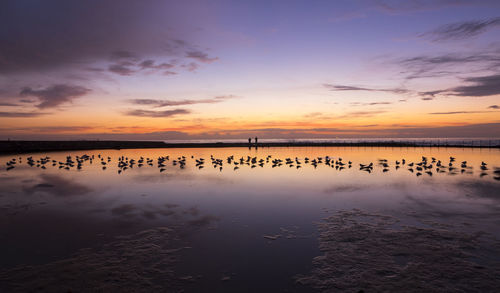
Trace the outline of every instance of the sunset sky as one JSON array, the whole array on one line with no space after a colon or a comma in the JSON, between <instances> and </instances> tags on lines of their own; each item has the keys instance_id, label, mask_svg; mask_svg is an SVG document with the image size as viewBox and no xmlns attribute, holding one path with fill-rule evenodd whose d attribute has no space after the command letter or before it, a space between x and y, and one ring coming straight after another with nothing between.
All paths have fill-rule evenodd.
<instances>
[{"instance_id":1,"label":"sunset sky","mask_svg":"<svg viewBox=\"0 0 500 293\"><path fill-rule=\"evenodd\" d=\"M157 140L245 138L252 136L263 138L429 137L500 137L500 1L433 0L237 1L132 1L128 0L44 1L2 0L0 11L0 139L146 139Z\"/></svg>"}]
</instances>

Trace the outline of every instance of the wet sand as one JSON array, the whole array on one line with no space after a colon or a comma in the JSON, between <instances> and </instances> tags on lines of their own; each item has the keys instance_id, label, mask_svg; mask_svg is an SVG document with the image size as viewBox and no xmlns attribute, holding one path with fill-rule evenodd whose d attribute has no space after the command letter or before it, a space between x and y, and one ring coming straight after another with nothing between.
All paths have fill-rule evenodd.
<instances>
[{"instance_id":1,"label":"wet sand","mask_svg":"<svg viewBox=\"0 0 500 293\"><path fill-rule=\"evenodd\" d=\"M500 262L497 258L500 253L500 242L489 235L481 232L470 233L464 232L458 227L433 223L427 228L403 225L397 218L385 215L369 213L359 210L340 211L324 219L318 226L320 233L320 248L323 254L313 259L314 268L309 275L297 276L297 281L305 285L310 285L324 292L495 292L500 286Z\"/></svg>"},{"instance_id":2,"label":"wet sand","mask_svg":"<svg viewBox=\"0 0 500 293\"><path fill-rule=\"evenodd\" d=\"M178 260L180 251L189 247L176 246L179 241L173 230L165 227L159 227L131 235L118 237L112 242L95 249L82 249L69 258L42 265L32 266L20 266L13 269L0 272L0 291L5 292L164 292L179 291L186 280L176 274L173 267Z\"/></svg>"}]
</instances>

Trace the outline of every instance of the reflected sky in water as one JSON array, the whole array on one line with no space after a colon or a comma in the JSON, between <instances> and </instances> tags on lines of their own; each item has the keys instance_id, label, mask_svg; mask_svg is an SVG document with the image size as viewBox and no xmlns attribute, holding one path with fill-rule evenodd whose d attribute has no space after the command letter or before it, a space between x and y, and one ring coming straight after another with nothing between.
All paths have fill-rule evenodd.
<instances>
[{"instance_id":1,"label":"reflected sky in water","mask_svg":"<svg viewBox=\"0 0 500 293\"><path fill-rule=\"evenodd\" d=\"M266 289L280 289L292 282L291 277L308 269L312 258L318 254L316 222L334 211L354 208L393 215L409 223L424 226L434 222L453 224L467 230L480 230L495 234L500 223L500 182L494 168L500 166L500 151L495 149L420 148L297 147L285 148L155 149L88 151L0 156L0 183L0 245L3 269L23 264L42 264L67 257L79 249L103 244L118 236L160 226L181 227L188 245L192 248L178 269L190 275L203 275L197 286L215 286L225 275L239 282L227 282L226 290L237 290L252 279L269 280ZM440 160L446 167L442 173L436 172L434 162L431 176L423 171L421 177L409 171L408 163L421 161L423 156ZM240 165L237 170L225 160L232 154L236 160L250 156L265 159L270 155L270 161L262 166ZM65 162L67 156L85 155L94 156L93 162L83 161L81 170L59 168L59 161ZM121 156L138 161L140 157L153 159L153 165L134 166L118 174L118 160ZM315 167L304 162L306 158L327 157L346 162L343 171L322 163ZM297 157L301 163L301 169L284 164L273 168L271 160ZM26 164L31 155L35 161L47 155L51 158L44 169ZM224 160L222 171L210 163L210 156ZM169 156L162 173L156 164L159 156ZM172 164L180 156L186 156L185 168ZM375 164L371 173L360 170L359 164ZM455 170L450 173L448 166L450 156L455 157ZM197 167L195 159L205 158L204 168ZM6 164L16 157L15 167L8 170ZM389 166L385 168L379 164L379 159L386 159ZM98 155L106 159L105 171ZM396 161L407 161L396 170ZM481 162L487 163L487 170L480 170ZM467 168L461 168L461 161L466 161Z\"/></svg>"}]
</instances>

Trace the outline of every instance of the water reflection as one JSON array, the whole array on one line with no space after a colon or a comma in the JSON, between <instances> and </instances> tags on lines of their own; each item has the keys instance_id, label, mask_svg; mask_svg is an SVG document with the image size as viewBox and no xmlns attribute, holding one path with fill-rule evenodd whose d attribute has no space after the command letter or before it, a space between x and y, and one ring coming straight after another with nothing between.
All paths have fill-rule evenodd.
<instances>
[{"instance_id":1,"label":"water reflection","mask_svg":"<svg viewBox=\"0 0 500 293\"><path fill-rule=\"evenodd\" d=\"M141 156L137 158L121 155L113 159L110 155L92 154L77 155L73 158L70 154L66 156L64 160L43 156L37 159L29 155L25 160L27 165L45 170L48 166L61 170L69 170L73 169L82 170L86 164L91 165L96 161L96 166L102 166L103 171L107 170L109 166L113 166L117 173L121 174L127 170L138 168L156 167L160 173L172 169L185 169L188 163L192 164L194 169L202 170L207 165L221 172L225 167L235 171L246 166L251 169L269 167L274 168L286 166L299 170L304 166L311 166L315 169L322 165L338 171L353 168L353 161L342 159L341 155L336 157L331 155L312 157L306 156L302 158L295 156L280 158L270 154L265 157L247 155L243 156L225 153L225 157L219 158L211 154L209 159L192 155L188 158L184 155L179 156L161 155L153 158ZM379 167L384 174L392 170L405 169L418 177L425 174L429 176L442 173L450 175L465 174L473 174L474 165L466 160L459 162L455 157L441 158L422 156L417 160L410 161L403 157L392 160L385 158L377 158L374 164L373 159L368 162L358 163L360 171L371 174L375 167ZM480 173L481 178L489 174L490 169L485 161L481 159L481 163L474 162ZM22 164L23 157L7 160L5 171L9 171ZM500 180L500 168L494 167L492 172L494 180Z\"/></svg>"},{"instance_id":2,"label":"water reflection","mask_svg":"<svg viewBox=\"0 0 500 293\"><path fill-rule=\"evenodd\" d=\"M95 248L114 242L119 235L133 235L145 230L168 226L184 245L193 248L183 252L175 266L183 287L194 292L202 288L215 288L219 291L308 290L303 287L296 287L294 275L307 273L315 256L319 255L316 222L337 211L355 208L389 215L404 223L424 227L459 223L463 231L484 231L499 238L500 212L499 182L500 151L496 149L410 148L380 148L299 147L295 148L264 148L188 149L116 150L77 152L60 152L0 157L0 247L3 269L11 269L21 265L45 265L69 258L83 248Z\"/></svg>"},{"instance_id":3,"label":"water reflection","mask_svg":"<svg viewBox=\"0 0 500 293\"><path fill-rule=\"evenodd\" d=\"M38 183L27 186L25 184L22 188L24 193L28 195L38 192L42 192L50 194L56 196L66 197L86 194L91 192L93 190L91 188L83 184L76 182L72 179L66 178L60 175L50 174L41 174L37 180ZM22 183L30 183L34 180L26 180Z\"/></svg>"}]
</instances>

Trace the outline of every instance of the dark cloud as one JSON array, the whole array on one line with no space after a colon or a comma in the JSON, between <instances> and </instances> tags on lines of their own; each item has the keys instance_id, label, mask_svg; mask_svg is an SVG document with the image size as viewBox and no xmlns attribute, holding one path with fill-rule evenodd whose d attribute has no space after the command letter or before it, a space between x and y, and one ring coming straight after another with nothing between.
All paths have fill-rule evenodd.
<instances>
[{"instance_id":1,"label":"dark cloud","mask_svg":"<svg viewBox=\"0 0 500 293\"><path fill-rule=\"evenodd\" d=\"M446 115L463 114L471 114L482 113L493 112L491 111L452 111L450 112L436 112L430 113L428 114L435 115Z\"/></svg>"},{"instance_id":2,"label":"dark cloud","mask_svg":"<svg viewBox=\"0 0 500 293\"><path fill-rule=\"evenodd\" d=\"M351 12L342 13L336 16L332 17L328 19L331 22L339 22L350 21L356 19L364 18L367 17L367 14L359 11L349 11Z\"/></svg>"},{"instance_id":3,"label":"dark cloud","mask_svg":"<svg viewBox=\"0 0 500 293\"><path fill-rule=\"evenodd\" d=\"M456 75L462 72L468 73L485 71L490 70L494 70L500 66L500 51L493 51L491 52L481 52L462 54L454 53L437 55L435 56L427 56L425 55L397 60L396 63L403 68L402 74L406 74L405 79L410 80L420 78L425 78L446 77L452 75Z\"/></svg>"},{"instance_id":4,"label":"dark cloud","mask_svg":"<svg viewBox=\"0 0 500 293\"><path fill-rule=\"evenodd\" d=\"M187 36L187 32L182 30L188 25L179 10L187 9L188 5L174 4L168 1L157 1L139 2L131 0L121 0L119 6L114 0L98 0L76 1L53 0L48 2L30 1L3 1L0 16L2 23L0 27L0 34L2 41L0 45L0 73L35 71L41 71L70 66L78 66L82 64L108 60L132 59L137 57L135 51L143 55L180 55L186 47L178 49L179 43L173 41L181 35ZM176 30L168 29L175 26Z\"/></svg>"},{"instance_id":5,"label":"dark cloud","mask_svg":"<svg viewBox=\"0 0 500 293\"><path fill-rule=\"evenodd\" d=\"M146 59L142 60L134 54L127 51L119 51L118 57L116 56L118 52L113 53L115 57L111 58L114 62L108 66L108 71L124 76L128 76L145 70L148 73L161 71L163 75L173 75L178 74L170 69L177 67L178 59L174 59L169 62L163 62L151 59ZM196 60L203 63L211 63L219 59L218 57L209 57L207 53L199 50L194 50L192 51L188 51L184 57ZM192 72L197 70L200 66L198 63L193 62L189 62L181 65L179 67ZM181 44L183 46L189 46L185 41L175 40L175 43Z\"/></svg>"},{"instance_id":6,"label":"dark cloud","mask_svg":"<svg viewBox=\"0 0 500 293\"><path fill-rule=\"evenodd\" d=\"M176 75L178 73L171 71L165 71L161 74L168 76L172 75Z\"/></svg>"},{"instance_id":7,"label":"dark cloud","mask_svg":"<svg viewBox=\"0 0 500 293\"><path fill-rule=\"evenodd\" d=\"M42 89L36 90L29 87L25 87L20 93L21 96L32 96L37 97L40 102L41 103L36 106L41 109L49 108L53 108L65 103L72 102L76 98L83 96L90 92L91 90L81 86L68 85L64 84L58 84Z\"/></svg>"},{"instance_id":8,"label":"dark cloud","mask_svg":"<svg viewBox=\"0 0 500 293\"><path fill-rule=\"evenodd\" d=\"M430 91L422 92L418 92L422 96L421 100L433 100L437 95L444 94L450 96L456 96L479 97L495 95L500 94L500 74L495 75L491 75L475 77L464 78L463 82L471 84L447 89Z\"/></svg>"},{"instance_id":9,"label":"dark cloud","mask_svg":"<svg viewBox=\"0 0 500 293\"><path fill-rule=\"evenodd\" d=\"M134 65L130 62L119 62L121 63L112 64L108 66L108 70L111 72L124 76L128 76L131 75L137 71L130 68L130 66Z\"/></svg>"},{"instance_id":10,"label":"dark cloud","mask_svg":"<svg viewBox=\"0 0 500 293\"><path fill-rule=\"evenodd\" d=\"M369 103L367 103L365 104L371 106L374 105L388 105L393 103L391 102L373 102Z\"/></svg>"},{"instance_id":11,"label":"dark cloud","mask_svg":"<svg viewBox=\"0 0 500 293\"><path fill-rule=\"evenodd\" d=\"M173 100L169 100L147 99L133 99L128 101L131 103L137 105L145 105L155 107L161 107L178 106L185 105L202 104L206 104L219 103L229 99L236 97L232 95L228 95L226 96L217 96L213 98L196 100L186 99L177 101Z\"/></svg>"},{"instance_id":12,"label":"dark cloud","mask_svg":"<svg viewBox=\"0 0 500 293\"><path fill-rule=\"evenodd\" d=\"M49 113L35 112L0 112L0 117L5 118L28 118L37 117L48 114Z\"/></svg>"},{"instance_id":13,"label":"dark cloud","mask_svg":"<svg viewBox=\"0 0 500 293\"><path fill-rule=\"evenodd\" d=\"M19 106L18 104L5 102L0 102L0 107L10 107Z\"/></svg>"},{"instance_id":14,"label":"dark cloud","mask_svg":"<svg viewBox=\"0 0 500 293\"><path fill-rule=\"evenodd\" d=\"M370 117L375 116L379 114L385 113L388 111L377 110L379 111L360 111L350 112L343 115L337 118L351 118Z\"/></svg>"},{"instance_id":15,"label":"dark cloud","mask_svg":"<svg viewBox=\"0 0 500 293\"><path fill-rule=\"evenodd\" d=\"M472 77L464 79L465 82L473 83L473 85L454 87L450 91L453 95L462 96L468 96L475 97L488 96L500 94L500 73L499 75L495 75L476 77Z\"/></svg>"},{"instance_id":16,"label":"dark cloud","mask_svg":"<svg viewBox=\"0 0 500 293\"><path fill-rule=\"evenodd\" d=\"M110 53L110 60L116 60L129 59L134 60L138 59L138 58L137 54L129 51L123 50L117 50Z\"/></svg>"},{"instance_id":17,"label":"dark cloud","mask_svg":"<svg viewBox=\"0 0 500 293\"><path fill-rule=\"evenodd\" d=\"M373 89L353 86L340 85L324 84L324 86L334 91L373 91Z\"/></svg>"},{"instance_id":18,"label":"dark cloud","mask_svg":"<svg viewBox=\"0 0 500 293\"><path fill-rule=\"evenodd\" d=\"M475 36L480 34L491 28L495 27L500 25L500 17L496 17L485 20L480 20L460 22L445 25L438 28L432 31L427 33L421 34L422 37L427 37L434 41L458 40L467 38Z\"/></svg>"},{"instance_id":19,"label":"dark cloud","mask_svg":"<svg viewBox=\"0 0 500 293\"><path fill-rule=\"evenodd\" d=\"M184 109L167 110L163 111L157 111L145 110L135 109L137 110L132 110L125 112L125 115L131 116L144 117L159 118L163 118L175 116L179 115L190 114L191 112L190 110Z\"/></svg>"},{"instance_id":20,"label":"dark cloud","mask_svg":"<svg viewBox=\"0 0 500 293\"><path fill-rule=\"evenodd\" d=\"M129 76L133 74L137 73L142 70L146 70L149 72L155 72L163 70L166 70L161 74L166 75L172 75L177 73L175 72L167 70L175 67L174 64L162 62L163 63L158 63L151 59L141 61L133 61L129 60L121 61L109 65L108 68L109 71L123 76Z\"/></svg>"},{"instance_id":21,"label":"dark cloud","mask_svg":"<svg viewBox=\"0 0 500 293\"><path fill-rule=\"evenodd\" d=\"M154 66L154 61L152 60L145 60L141 62L140 65L143 68L150 68Z\"/></svg>"},{"instance_id":22,"label":"dark cloud","mask_svg":"<svg viewBox=\"0 0 500 293\"><path fill-rule=\"evenodd\" d=\"M211 63L220 59L217 57L209 57L207 53L197 50L193 50L191 51L186 52L186 57L194 59L200 62L207 63Z\"/></svg>"},{"instance_id":23,"label":"dark cloud","mask_svg":"<svg viewBox=\"0 0 500 293\"><path fill-rule=\"evenodd\" d=\"M168 103L164 106L173 106L178 105L176 101L159 100L155 99L132 99L128 101L133 104L140 105L156 106L163 105L163 103ZM174 104L169 104L172 103Z\"/></svg>"},{"instance_id":24,"label":"dark cloud","mask_svg":"<svg viewBox=\"0 0 500 293\"><path fill-rule=\"evenodd\" d=\"M86 126L38 126L40 127L35 126L33 127L19 127L14 129L17 131L35 131L38 133L56 133L75 132L88 131L94 129L94 127ZM5 129L0 129L0 130L4 130Z\"/></svg>"},{"instance_id":25,"label":"dark cloud","mask_svg":"<svg viewBox=\"0 0 500 293\"><path fill-rule=\"evenodd\" d=\"M377 9L386 13L393 14L409 13L414 12L421 11L436 10L445 8L449 7L470 5L479 4L474 1L462 0L414 0L410 1L388 0L370 0ZM480 4L495 4L495 0L484 0Z\"/></svg>"},{"instance_id":26,"label":"dark cloud","mask_svg":"<svg viewBox=\"0 0 500 293\"><path fill-rule=\"evenodd\" d=\"M500 109L500 106L496 105L492 105L487 108L491 109Z\"/></svg>"},{"instance_id":27,"label":"dark cloud","mask_svg":"<svg viewBox=\"0 0 500 293\"><path fill-rule=\"evenodd\" d=\"M139 65L142 69L162 69L166 70L175 67L175 65L170 63L165 63L157 64L156 65L154 60L149 59L141 62Z\"/></svg>"},{"instance_id":28,"label":"dark cloud","mask_svg":"<svg viewBox=\"0 0 500 293\"><path fill-rule=\"evenodd\" d=\"M95 0L77 1L51 0L43 2L6 0L2 2L0 13L0 76L21 75L24 84L35 83L43 84L37 76L41 73L48 73L52 77L68 78L70 76L88 80L101 79L106 72L123 76L128 76L140 73L158 73L166 76L175 75L172 60L178 60L179 64L185 63L184 70L194 71L200 66L192 60L207 64L216 61L218 57L210 57L196 42L199 32L192 20L198 18L201 22L206 16L206 11L192 8L204 5L197 0L177 2L152 0L148 1L122 0L118 6L115 0ZM22 87L21 83L17 81L16 88Z\"/></svg>"},{"instance_id":29,"label":"dark cloud","mask_svg":"<svg viewBox=\"0 0 500 293\"><path fill-rule=\"evenodd\" d=\"M400 59L400 63L405 65L412 66L423 66L427 65L452 64L475 63L479 62L483 62L500 61L500 56L496 54L492 53L481 53L479 54L468 55L458 54L451 54L432 56L418 56L401 60Z\"/></svg>"},{"instance_id":30,"label":"dark cloud","mask_svg":"<svg viewBox=\"0 0 500 293\"><path fill-rule=\"evenodd\" d=\"M437 95L441 93L446 92L446 90L437 90L433 91L419 92L420 95L425 96L421 99L424 100L433 100L433 98Z\"/></svg>"},{"instance_id":31,"label":"dark cloud","mask_svg":"<svg viewBox=\"0 0 500 293\"><path fill-rule=\"evenodd\" d=\"M382 92L388 92L398 94L402 94L407 93L410 91L409 90L402 88L379 89L363 87L352 86L342 85L326 84L322 85L332 91L361 91Z\"/></svg>"},{"instance_id":32,"label":"dark cloud","mask_svg":"<svg viewBox=\"0 0 500 293\"><path fill-rule=\"evenodd\" d=\"M354 102L349 104L356 106L368 106L385 105L389 105L394 103L390 102L370 102L364 103L358 102Z\"/></svg>"},{"instance_id":33,"label":"dark cloud","mask_svg":"<svg viewBox=\"0 0 500 293\"><path fill-rule=\"evenodd\" d=\"M33 130L22 128L2 128L0 132L0 138L5 139L12 138L10 139L31 140L82 140L80 139L95 140L103 139L110 140L163 140L167 139L184 140L193 138L194 137L185 132L181 131L159 131L138 133L136 132L131 132L127 130L122 130L115 128L106 131L96 132L98 131L84 133L78 132L74 133L68 132L64 133L38 132L37 129Z\"/></svg>"},{"instance_id":34,"label":"dark cloud","mask_svg":"<svg viewBox=\"0 0 500 293\"><path fill-rule=\"evenodd\" d=\"M191 72L192 72L196 71L199 67L199 65L198 64L194 62L190 62L190 63L182 65L181 67L182 67Z\"/></svg>"},{"instance_id":35,"label":"dark cloud","mask_svg":"<svg viewBox=\"0 0 500 293\"><path fill-rule=\"evenodd\" d=\"M321 112L314 112L304 115L305 118L321 118L325 116L325 114Z\"/></svg>"}]
</instances>

